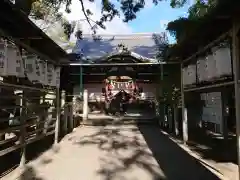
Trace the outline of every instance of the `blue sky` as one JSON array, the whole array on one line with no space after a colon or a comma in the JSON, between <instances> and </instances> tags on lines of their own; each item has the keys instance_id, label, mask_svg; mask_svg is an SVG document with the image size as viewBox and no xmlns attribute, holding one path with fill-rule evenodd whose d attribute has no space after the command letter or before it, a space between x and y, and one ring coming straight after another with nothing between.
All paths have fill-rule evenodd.
<instances>
[{"instance_id":1,"label":"blue sky","mask_svg":"<svg viewBox=\"0 0 240 180\"><path fill-rule=\"evenodd\" d=\"M177 19L178 17L182 17L187 15L188 7L189 9L189 4L187 4L182 8L177 8L175 9L171 8L169 2L165 1L162 1L164 2L160 2L157 6L152 5L151 7L147 7L140 12L138 14L137 19L129 23L128 23L134 33L145 32L160 32L165 31L165 26L163 25L167 23L170 21ZM172 37L170 37L170 41L174 41Z\"/></svg>"}]
</instances>

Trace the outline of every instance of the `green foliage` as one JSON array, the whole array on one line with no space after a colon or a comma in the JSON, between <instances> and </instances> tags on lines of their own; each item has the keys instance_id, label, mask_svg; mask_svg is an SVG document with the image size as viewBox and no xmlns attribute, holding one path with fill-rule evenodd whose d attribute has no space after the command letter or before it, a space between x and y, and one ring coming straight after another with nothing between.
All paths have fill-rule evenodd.
<instances>
[{"instance_id":1,"label":"green foliage","mask_svg":"<svg viewBox=\"0 0 240 180\"><path fill-rule=\"evenodd\" d=\"M170 64L172 65L164 65L163 68L164 77L163 78L160 82L160 88L162 89L162 93L160 96L160 102L164 103L165 104L174 105L178 104L181 95L180 88L180 76L181 78L180 69L180 65L178 64L174 65Z\"/></svg>"},{"instance_id":2,"label":"green foliage","mask_svg":"<svg viewBox=\"0 0 240 180\"><path fill-rule=\"evenodd\" d=\"M202 22L207 18L207 15L211 13L217 5L228 0L196 0L196 2L189 8L188 13L189 14L187 18L185 18L181 17L173 21L168 23L167 29L170 33L172 36L176 38L177 42L180 42L185 39L189 37L189 35L193 33L201 23Z\"/></svg>"},{"instance_id":3,"label":"green foliage","mask_svg":"<svg viewBox=\"0 0 240 180\"><path fill-rule=\"evenodd\" d=\"M179 8L183 6L187 3L188 0L171 0L170 4L171 6L171 7L175 8Z\"/></svg>"}]
</instances>

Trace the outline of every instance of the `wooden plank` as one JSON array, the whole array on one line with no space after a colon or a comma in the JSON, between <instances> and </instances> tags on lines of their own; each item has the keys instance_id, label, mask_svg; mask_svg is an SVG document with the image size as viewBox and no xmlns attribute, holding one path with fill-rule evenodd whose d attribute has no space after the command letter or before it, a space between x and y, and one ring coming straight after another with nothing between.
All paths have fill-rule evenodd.
<instances>
[{"instance_id":1,"label":"wooden plank","mask_svg":"<svg viewBox=\"0 0 240 180\"><path fill-rule=\"evenodd\" d=\"M48 136L54 134L55 130L48 132L44 135L43 135L36 137L25 140L27 141L23 144L21 144L19 143L15 145L0 151L0 157L5 155L18 149L22 147L23 146L25 146L34 142L42 139L43 138Z\"/></svg>"},{"instance_id":2,"label":"wooden plank","mask_svg":"<svg viewBox=\"0 0 240 180\"><path fill-rule=\"evenodd\" d=\"M208 85L200 87L188 88L184 88L184 92L191 92L203 90L206 89L204 90L208 89L221 87L226 86L234 85L234 81L229 81L231 82L226 82L218 83L210 85Z\"/></svg>"},{"instance_id":3,"label":"wooden plank","mask_svg":"<svg viewBox=\"0 0 240 180\"><path fill-rule=\"evenodd\" d=\"M49 94L56 94L54 93L50 92L54 90L52 89L46 89L33 87L22 85L13 84L2 82L0 80L0 87L3 88L7 88L18 89L22 89L31 91L35 91L46 92Z\"/></svg>"},{"instance_id":4,"label":"wooden plank","mask_svg":"<svg viewBox=\"0 0 240 180\"><path fill-rule=\"evenodd\" d=\"M155 63L111 63L113 64L109 63L95 63L91 64L75 63L65 64L67 66L144 66L155 65L159 66L161 64L179 64L179 62L157 62ZM64 64L62 65L64 66Z\"/></svg>"},{"instance_id":5,"label":"wooden plank","mask_svg":"<svg viewBox=\"0 0 240 180\"><path fill-rule=\"evenodd\" d=\"M59 140L60 124L60 115L61 111L60 107L61 109L60 104L60 91L58 87L56 90L56 102L57 100L56 105L56 123L55 130L54 143L57 144Z\"/></svg>"},{"instance_id":6,"label":"wooden plank","mask_svg":"<svg viewBox=\"0 0 240 180\"><path fill-rule=\"evenodd\" d=\"M16 136L14 136L10 138L2 141L0 141L0 145L3 145L7 143L14 142L18 140L18 137Z\"/></svg>"},{"instance_id":7,"label":"wooden plank","mask_svg":"<svg viewBox=\"0 0 240 180\"><path fill-rule=\"evenodd\" d=\"M16 130L20 130L21 126L15 126L13 127L8 128L4 130L2 130L0 131L0 135L7 133L12 132ZM26 122L24 125L25 128L31 126L33 126L39 124L45 123L47 120L43 121L35 122L37 121L31 122ZM56 118L52 118L51 120L56 120ZM28 120L30 119L25 119L25 121Z\"/></svg>"}]
</instances>

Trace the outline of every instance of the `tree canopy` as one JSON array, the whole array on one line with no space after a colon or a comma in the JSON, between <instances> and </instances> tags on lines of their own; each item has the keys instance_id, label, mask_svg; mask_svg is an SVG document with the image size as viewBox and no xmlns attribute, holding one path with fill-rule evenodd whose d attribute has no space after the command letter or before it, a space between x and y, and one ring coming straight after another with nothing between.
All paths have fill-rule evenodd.
<instances>
[{"instance_id":1,"label":"tree canopy","mask_svg":"<svg viewBox=\"0 0 240 180\"><path fill-rule=\"evenodd\" d=\"M170 34L176 38L177 42L179 42L183 40L189 36L189 33L193 32L201 23L200 23L206 15L210 13L212 9L214 9L219 2L221 0L207 0L209 1L203 0L196 0L196 1L188 10L188 17L185 18L181 17L173 21L168 23L167 29L170 33Z\"/></svg>"},{"instance_id":2,"label":"tree canopy","mask_svg":"<svg viewBox=\"0 0 240 180\"><path fill-rule=\"evenodd\" d=\"M91 9L86 9L84 5L84 0L79 0L81 7L79 7L83 13L88 23L91 28L93 35L96 34L97 28L101 28L105 29L106 28L104 24L105 22L110 21L116 16L120 16L120 11L123 15L122 19L125 23L133 20L137 17L137 13L143 9L145 5L148 0L101 0L101 6L102 14L100 18L96 21L91 21L91 16L94 12L91 11ZM73 30L75 25L67 21L63 18L61 13L58 12L61 7L65 7L65 11L69 13L71 12L70 5L72 4L72 0L15 0L15 6L23 11L26 15L30 16L35 19L45 19L46 16L49 16L49 14L56 19L61 20L64 27L66 33L69 38ZM171 6L174 8L182 7L188 0L169 0ZM161 0L152 0L153 5L157 5ZM80 38L82 35L81 31L77 32L77 36ZM85 0L94 3L95 3L95 0ZM119 7L116 6L116 3L119 3Z\"/></svg>"}]
</instances>

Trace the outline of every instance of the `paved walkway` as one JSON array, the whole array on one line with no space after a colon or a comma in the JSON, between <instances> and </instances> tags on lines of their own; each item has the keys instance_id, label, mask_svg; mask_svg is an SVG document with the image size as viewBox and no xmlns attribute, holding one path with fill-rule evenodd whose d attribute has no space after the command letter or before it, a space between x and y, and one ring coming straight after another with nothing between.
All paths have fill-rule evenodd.
<instances>
[{"instance_id":1,"label":"paved walkway","mask_svg":"<svg viewBox=\"0 0 240 180\"><path fill-rule=\"evenodd\" d=\"M64 138L60 143L58 148L51 149L44 153L37 159L29 163L26 171L23 176L18 178L20 180L26 180L30 179L41 180L162 180L211 180L219 179L203 166L169 139L166 135L162 134L158 128L153 126L141 126L126 125L122 126L88 127L78 127L75 131Z\"/></svg>"}]
</instances>

